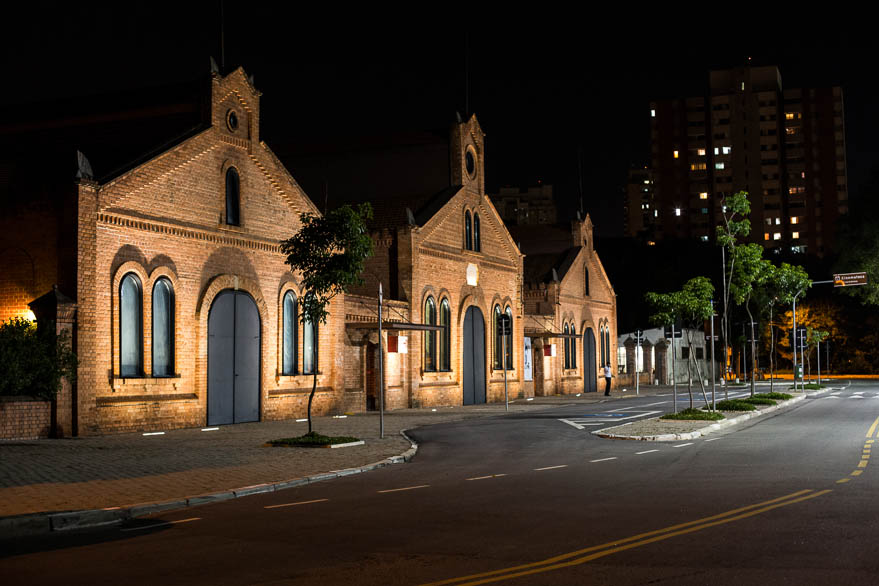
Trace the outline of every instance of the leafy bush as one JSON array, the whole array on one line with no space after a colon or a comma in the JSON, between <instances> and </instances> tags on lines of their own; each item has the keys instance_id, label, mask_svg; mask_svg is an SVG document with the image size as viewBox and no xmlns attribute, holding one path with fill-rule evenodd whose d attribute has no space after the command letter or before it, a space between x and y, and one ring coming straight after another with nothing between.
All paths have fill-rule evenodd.
<instances>
[{"instance_id":1,"label":"leafy bush","mask_svg":"<svg viewBox=\"0 0 879 586\"><path fill-rule=\"evenodd\" d=\"M824 385L820 385L816 383L808 383L804 385L803 384L803 388L809 390L818 390L826 388L826 386Z\"/></svg>"},{"instance_id":2,"label":"leafy bush","mask_svg":"<svg viewBox=\"0 0 879 586\"><path fill-rule=\"evenodd\" d=\"M336 437L326 436L313 431L302 436L273 440L267 443L273 446L319 447L361 441L357 438L348 436L340 436Z\"/></svg>"},{"instance_id":3,"label":"leafy bush","mask_svg":"<svg viewBox=\"0 0 879 586\"><path fill-rule=\"evenodd\" d=\"M716 407L717 410L726 411L747 411L756 410L756 406L739 399L730 399L717 402Z\"/></svg>"},{"instance_id":4,"label":"leafy bush","mask_svg":"<svg viewBox=\"0 0 879 586\"><path fill-rule=\"evenodd\" d=\"M671 420L717 420L724 419L724 414L717 412L708 412L693 408L689 408L676 413L671 413L661 416L660 419Z\"/></svg>"},{"instance_id":5,"label":"leafy bush","mask_svg":"<svg viewBox=\"0 0 879 586\"><path fill-rule=\"evenodd\" d=\"M776 405L776 401L768 398L762 397L758 397L755 395L754 397L742 399L742 401L753 405Z\"/></svg>"},{"instance_id":6,"label":"leafy bush","mask_svg":"<svg viewBox=\"0 0 879 586\"><path fill-rule=\"evenodd\" d=\"M77 359L71 348L69 333L65 331L59 336L55 336L54 327L49 327L38 329L36 325L22 318L14 318L0 324L0 395L11 396L31 396L51 400L61 388L62 376L71 380L76 376Z\"/></svg>"},{"instance_id":7,"label":"leafy bush","mask_svg":"<svg viewBox=\"0 0 879 586\"><path fill-rule=\"evenodd\" d=\"M759 393L754 395L754 398L763 398L777 400L788 400L794 397L790 394L777 392L772 392L768 393Z\"/></svg>"}]
</instances>

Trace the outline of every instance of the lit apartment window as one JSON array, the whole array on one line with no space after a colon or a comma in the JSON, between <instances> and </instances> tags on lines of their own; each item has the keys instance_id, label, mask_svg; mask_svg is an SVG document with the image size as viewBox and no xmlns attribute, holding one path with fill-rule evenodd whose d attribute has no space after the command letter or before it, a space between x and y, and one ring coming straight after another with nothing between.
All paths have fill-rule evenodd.
<instances>
[{"instance_id":1,"label":"lit apartment window","mask_svg":"<svg viewBox=\"0 0 879 586\"><path fill-rule=\"evenodd\" d=\"M806 175L805 176L805 171L802 171L801 174L801 178L804 179L805 179Z\"/></svg>"},{"instance_id":2,"label":"lit apartment window","mask_svg":"<svg viewBox=\"0 0 879 586\"><path fill-rule=\"evenodd\" d=\"M650 183L649 179L645 179L644 182L644 184L648 184Z\"/></svg>"},{"instance_id":3,"label":"lit apartment window","mask_svg":"<svg viewBox=\"0 0 879 586\"><path fill-rule=\"evenodd\" d=\"M799 239L799 232L795 231L796 232L792 232L792 238L795 239Z\"/></svg>"},{"instance_id":4,"label":"lit apartment window","mask_svg":"<svg viewBox=\"0 0 879 586\"><path fill-rule=\"evenodd\" d=\"M768 241L770 238L770 234L768 233L764 233L764 240Z\"/></svg>"},{"instance_id":5,"label":"lit apartment window","mask_svg":"<svg viewBox=\"0 0 879 586\"><path fill-rule=\"evenodd\" d=\"M708 213L708 209L706 208L701 208L701 212L702 214L706 214Z\"/></svg>"},{"instance_id":6,"label":"lit apartment window","mask_svg":"<svg viewBox=\"0 0 879 586\"><path fill-rule=\"evenodd\" d=\"M658 210L654 210L654 217L658 217Z\"/></svg>"},{"instance_id":7,"label":"lit apartment window","mask_svg":"<svg viewBox=\"0 0 879 586\"><path fill-rule=\"evenodd\" d=\"M765 222L766 224L771 226L772 224L772 218L765 218Z\"/></svg>"},{"instance_id":8,"label":"lit apartment window","mask_svg":"<svg viewBox=\"0 0 879 586\"><path fill-rule=\"evenodd\" d=\"M714 153L715 155L719 155L719 148L717 147L714 148Z\"/></svg>"},{"instance_id":9,"label":"lit apartment window","mask_svg":"<svg viewBox=\"0 0 879 586\"><path fill-rule=\"evenodd\" d=\"M708 193L706 192L702 192L699 194L699 198L702 200L707 200L708 198Z\"/></svg>"},{"instance_id":10,"label":"lit apartment window","mask_svg":"<svg viewBox=\"0 0 879 586\"><path fill-rule=\"evenodd\" d=\"M656 116L656 112L655 109L651 109L650 112L652 118Z\"/></svg>"},{"instance_id":11,"label":"lit apartment window","mask_svg":"<svg viewBox=\"0 0 879 586\"><path fill-rule=\"evenodd\" d=\"M781 219L780 217L776 217L775 220L775 225L781 225Z\"/></svg>"},{"instance_id":12,"label":"lit apartment window","mask_svg":"<svg viewBox=\"0 0 879 586\"><path fill-rule=\"evenodd\" d=\"M698 149L697 152L698 156L705 156L706 154L706 150L704 149Z\"/></svg>"},{"instance_id":13,"label":"lit apartment window","mask_svg":"<svg viewBox=\"0 0 879 586\"><path fill-rule=\"evenodd\" d=\"M675 209L675 216L680 216L681 214L681 208L677 207Z\"/></svg>"},{"instance_id":14,"label":"lit apartment window","mask_svg":"<svg viewBox=\"0 0 879 586\"><path fill-rule=\"evenodd\" d=\"M708 241L708 237L707 235L703 235L702 234L701 239L703 242L707 242Z\"/></svg>"},{"instance_id":15,"label":"lit apartment window","mask_svg":"<svg viewBox=\"0 0 879 586\"><path fill-rule=\"evenodd\" d=\"M785 117L787 120L791 120L794 119L794 113L790 112L786 112L788 113L785 113Z\"/></svg>"},{"instance_id":16,"label":"lit apartment window","mask_svg":"<svg viewBox=\"0 0 879 586\"><path fill-rule=\"evenodd\" d=\"M731 150L731 147L729 146L723 146L722 149L723 154L726 155L730 154Z\"/></svg>"},{"instance_id":17,"label":"lit apartment window","mask_svg":"<svg viewBox=\"0 0 879 586\"><path fill-rule=\"evenodd\" d=\"M674 150L673 152L673 156L675 159L679 158L679 152L678 150Z\"/></svg>"},{"instance_id":18,"label":"lit apartment window","mask_svg":"<svg viewBox=\"0 0 879 586\"><path fill-rule=\"evenodd\" d=\"M796 216L792 216L790 219L790 223L793 224L798 224L798 217Z\"/></svg>"},{"instance_id":19,"label":"lit apartment window","mask_svg":"<svg viewBox=\"0 0 879 586\"><path fill-rule=\"evenodd\" d=\"M781 233L777 232L773 234L773 240L780 240L781 238Z\"/></svg>"},{"instance_id":20,"label":"lit apartment window","mask_svg":"<svg viewBox=\"0 0 879 586\"><path fill-rule=\"evenodd\" d=\"M692 171L706 170L707 166L706 163L702 162L703 163L694 163L690 165L691 172Z\"/></svg>"},{"instance_id":21,"label":"lit apartment window","mask_svg":"<svg viewBox=\"0 0 879 586\"><path fill-rule=\"evenodd\" d=\"M715 162L715 167L717 170L721 170L725 168L725 163L723 162L717 162L716 164Z\"/></svg>"}]
</instances>

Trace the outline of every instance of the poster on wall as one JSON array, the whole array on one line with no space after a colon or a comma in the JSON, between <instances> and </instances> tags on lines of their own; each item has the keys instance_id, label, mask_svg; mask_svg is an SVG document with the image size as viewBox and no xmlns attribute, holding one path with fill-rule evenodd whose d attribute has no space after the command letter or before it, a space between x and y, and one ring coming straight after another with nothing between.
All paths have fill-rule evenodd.
<instances>
[{"instance_id":1,"label":"poster on wall","mask_svg":"<svg viewBox=\"0 0 879 586\"><path fill-rule=\"evenodd\" d=\"M524 350L523 354L524 362L524 381L533 381L532 369L531 337L524 337Z\"/></svg>"}]
</instances>

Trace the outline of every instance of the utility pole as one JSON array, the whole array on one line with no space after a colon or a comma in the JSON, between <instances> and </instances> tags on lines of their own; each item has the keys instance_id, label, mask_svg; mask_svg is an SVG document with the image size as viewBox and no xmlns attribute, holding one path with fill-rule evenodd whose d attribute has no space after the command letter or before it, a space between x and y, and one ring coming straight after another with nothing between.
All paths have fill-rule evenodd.
<instances>
[{"instance_id":1,"label":"utility pole","mask_svg":"<svg viewBox=\"0 0 879 586\"><path fill-rule=\"evenodd\" d=\"M715 368L715 350L714 319L716 316L714 312L714 302L712 298L711 305L712 310L710 330L711 346L711 367L712 389L712 409L716 411L716 391Z\"/></svg>"},{"instance_id":2,"label":"utility pole","mask_svg":"<svg viewBox=\"0 0 879 586\"><path fill-rule=\"evenodd\" d=\"M635 377L636 395L639 395L640 364L638 358L638 352L641 347L641 340L642 330L636 330L635 364Z\"/></svg>"},{"instance_id":3,"label":"utility pole","mask_svg":"<svg viewBox=\"0 0 879 586\"><path fill-rule=\"evenodd\" d=\"M672 340L672 359L673 381L673 395L674 413L677 413L677 392L676 369L676 364L675 337L675 333L674 322L671 326ZM636 355L636 362L637 360L637 353Z\"/></svg>"},{"instance_id":4,"label":"utility pole","mask_svg":"<svg viewBox=\"0 0 879 586\"><path fill-rule=\"evenodd\" d=\"M383 419L384 411L384 386L383 363L383 350L382 327L382 307L383 299L382 284L379 282L378 311L378 324L379 362L379 394L380 416L380 438L384 440L384 423Z\"/></svg>"}]
</instances>

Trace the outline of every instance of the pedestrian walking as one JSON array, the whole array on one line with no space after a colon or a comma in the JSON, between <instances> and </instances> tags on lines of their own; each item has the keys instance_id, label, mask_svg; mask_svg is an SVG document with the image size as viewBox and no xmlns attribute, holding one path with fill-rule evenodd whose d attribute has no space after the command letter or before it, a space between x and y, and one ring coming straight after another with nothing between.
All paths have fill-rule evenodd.
<instances>
[{"instance_id":1,"label":"pedestrian walking","mask_svg":"<svg viewBox=\"0 0 879 586\"><path fill-rule=\"evenodd\" d=\"M605 392L605 396L610 396L611 380L612 376L612 372L610 363L608 362L604 367L604 375L606 383Z\"/></svg>"}]
</instances>

